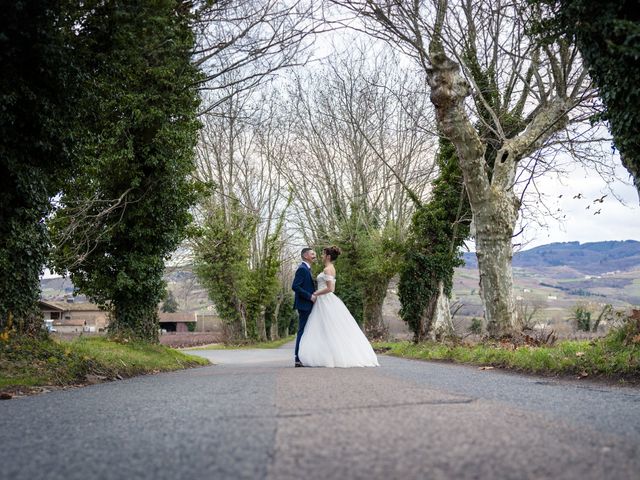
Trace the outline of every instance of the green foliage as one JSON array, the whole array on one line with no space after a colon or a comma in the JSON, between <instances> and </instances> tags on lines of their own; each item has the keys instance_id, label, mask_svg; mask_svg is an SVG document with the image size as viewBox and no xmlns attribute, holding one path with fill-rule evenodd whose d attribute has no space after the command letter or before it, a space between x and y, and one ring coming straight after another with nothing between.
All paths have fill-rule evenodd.
<instances>
[{"instance_id":1,"label":"green foliage","mask_svg":"<svg viewBox=\"0 0 640 480\"><path fill-rule=\"evenodd\" d=\"M482 332L482 323L481 319L475 318L473 318L469 328L469 332L473 334L481 334Z\"/></svg>"},{"instance_id":2,"label":"green foliage","mask_svg":"<svg viewBox=\"0 0 640 480\"><path fill-rule=\"evenodd\" d=\"M574 319L576 326L578 330L587 332L591 330L591 312L587 310L584 306L579 305L575 308L574 315Z\"/></svg>"},{"instance_id":3,"label":"green foliage","mask_svg":"<svg viewBox=\"0 0 640 480\"><path fill-rule=\"evenodd\" d=\"M177 312L179 306L177 301L174 296L172 291L167 289L166 291L161 310L166 313L173 313Z\"/></svg>"},{"instance_id":4,"label":"green foliage","mask_svg":"<svg viewBox=\"0 0 640 480\"><path fill-rule=\"evenodd\" d=\"M342 252L337 261L338 279L336 283L336 294L340 297L356 320L370 337L382 337L385 333L381 313L382 306L390 279L398 272L403 245L398 228L395 224L379 225L375 212L366 212L363 206L353 205L350 214L339 223L336 231L326 235L329 243L339 246Z\"/></svg>"},{"instance_id":5,"label":"green foliage","mask_svg":"<svg viewBox=\"0 0 640 480\"><path fill-rule=\"evenodd\" d=\"M250 241L255 231L256 219L251 215L244 212L237 201L231 201L226 209L221 205L209 207L207 214L198 234L198 244L195 250L195 271L200 281L207 290L210 298L214 302L218 314L230 330L230 337L245 337L243 326L245 311L243 306L241 293L249 275L248 261L250 252Z\"/></svg>"},{"instance_id":6,"label":"green foliage","mask_svg":"<svg viewBox=\"0 0 640 480\"><path fill-rule=\"evenodd\" d=\"M540 15L531 29L544 41L551 41L557 37L567 36L575 40L597 87L606 109L602 118L609 121L615 144L620 151L623 162L635 180L636 187L640 190L640 124L639 120L640 106L640 87L634 79L640 78L640 17L637 2L633 0L607 0L595 2L588 0L529 0L533 5L550 7L552 15Z\"/></svg>"},{"instance_id":7,"label":"green foliage","mask_svg":"<svg viewBox=\"0 0 640 480\"><path fill-rule=\"evenodd\" d=\"M250 270L242 292L241 292L247 312L247 335L250 340L266 340L267 336L266 320L265 315L267 307L272 304L277 297L281 286L278 275L280 267L280 250L281 234L284 223L284 215L292 199L290 196L287 205L281 215L274 231L268 235L262 254L254 268Z\"/></svg>"},{"instance_id":8,"label":"green foliage","mask_svg":"<svg viewBox=\"0 0 640 480\"><path fill-rule=\"evenodd\" d=\"M157 307L165 289L163 279L164 261L184 237L190 218L189 209L195 201L195 191L189 177L194 165L194 150L199 124L196 118L198 99L196 84L201 75L190 61L194 41L188 5L178 1L164 0L151 3L137 2L102 2L97 0L83 4L86 13L76 28L76 40L85 74L75 153L79 164L64 186L60 210L52 223L56 246L54 264L58 271L68 270L76 289L111 312L110 331L112 335L158 341Z\"/></svg>"},{"instance_id":9,"label":"green foliage","mask_svg":"<svg viewBox=\"0 0 640 480\"><path fill-rule=\"evenodd\" d=\"M411 329L416 341L424 339L431 327L432 317L439 290L439 283L443 282L445 295L450 295L455 267L463 264L458 250L469 233L470 217L470 207L463 186L462 174L453 145L445 139L441 139L437 162L440 172L433 184L432 200L427 204L419 206L414 213L404 263L400 274L399 295L402 306L400 312L401 316Z\"/></svg>"},{"instance_id":10,"label":"green foliage","mask_svg":"<svg viewBox=\"0 0 640 480\"><path fill-rule=\"evenodd\" d=\"M49 242L43 219L51 212L50 198L56 194L66 169L71 163L69 148L72 138L71 122L76 112L75 98L78 74L75 63L75 56L70 44L72 3L46 0L27 0L5 3L0 21L0 138L0 257L0 331L8 327L9 316L14 318L19 331L32 333L40 329L41 321L36 311L39 294L39 277L46 259Z\"/></svg>"},{"instance_id":11,"label":"green foliage","mask_svg":"<svg viewBox=\"0 0 640 480\"><path fill-rule=\"evenodd\" d=\"M284 222L284 209L276 227L267 237L262 254L259 259L251 264L252 247L251 242L256 235L257 219L255 215L244 208L238 201L231 200L225 205L209 205L207 215L199 232L198 244L195 250L196 274L207 290L220 316L227 326L227 335L231 340L248 339L253 341L266 339L267 325L267 316L271 322L280 287L279 276L281 234Z\"/></svg>"}]
</instances>

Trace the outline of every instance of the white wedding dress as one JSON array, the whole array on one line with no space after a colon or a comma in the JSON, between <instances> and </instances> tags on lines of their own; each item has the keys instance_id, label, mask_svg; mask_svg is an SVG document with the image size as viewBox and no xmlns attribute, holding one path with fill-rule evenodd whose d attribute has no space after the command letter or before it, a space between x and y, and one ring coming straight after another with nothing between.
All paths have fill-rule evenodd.
<instances>
[{"instance_id":1,"label":"white wedding dress","mask_svg":"<svg viewBox=\"0 0 640 480\"><path fill-rule=\"evenodd\" d=\"M367 339L343 302L333 293L329 293L318 296L307 322L299 346L299 358L304 367L368 367L379 366L376 355ZM317 276L318 289L325 289L327 280L336 281L334 277L327 275L323 272Z\"/></svg>"}]
</instances>

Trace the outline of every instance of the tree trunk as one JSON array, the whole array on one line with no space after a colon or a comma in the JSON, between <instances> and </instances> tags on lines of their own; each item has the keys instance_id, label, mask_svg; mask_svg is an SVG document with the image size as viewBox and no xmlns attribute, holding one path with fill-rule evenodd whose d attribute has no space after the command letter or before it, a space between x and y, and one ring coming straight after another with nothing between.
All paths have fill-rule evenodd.
<instances>
[{"instance_id":1,"label":"tree trunk","mask_svg":"<svg viewBox=\"0 0 640 480\"><path fill-rule=\"evenodd\" d=\"M160 327L158 313L155 307L147 309L138 305L131 306L129 305L113 304L109 312L109 320L108 333L112 337L130 340L139 340L144 342L155 343L159 343L159 331Z\"/></svg>"},{"instance_id":2,"label":"tree trunk","mask_svg":"<svg viewBox=\"0 0 640 480\"><path fill-rule=\"evenodd\" d=\"M256 320L256 331L259 341L265 341L267 338L266 330L265 307L262 307L260 312Z\"/></svg>"},{"instance_id":3,"label":"tree trunk","mask_svg":"<svg viewBox=\"0 0 640 480\"><path fill-rule=\"evenodd\" d=\"M516 222L519 205L516 197L510 192L499 192L492 189L492 194L488 201L480 203L474 211L474 220L476 227L476 255L478 260L480 279L480 294L483 302L485 313L485 325L488 332L492 337L510 333L515 326L515 303L513 294L512 263L512 237Z\"/></svg>"},{"instance_id":4,"label":"tree trunk","mask_svg":"<svg viewBox=\"0 0 640 480\"><path fill-rule=\"evenodd\" d=\"M273 314L273 316L270 327L270 340L275 340L279 339L279 329L278 331L279 323L278 318L279 312L282 302L282 298L280 297L277 302Z\"/></svg>"},{"instance_id":5,"label":"tree trunk","mask_svg":"<svg viewBox=\"0 0 640 480\"><path fill-rule=\"evenodd\" d=\"M633 178L633 182L636 188L638 194L639 204L640 202L640 160L636 160L626 155L622 152L620 152L620 156L622 164L628 171Z\"/></svg>"},{"instance_id":6,"label":"tree trunk","mask_svg":"<svg viewBox=\"0 0 640 480\"><path fill-rule=\"evenodd\" d=\"M363 325L365 332L369 338L385 338L387 329L384 323L382 309L390 279L374 282L373 286L365 288L363 304Z\"/></svg>"},{"instance_id":7,"label":"tree trunk","mask_svg":"<svg viewBox=\"0 0 640 480\"><path fill-rule=\"evenodd\" d=\"M439 281L438 291L435 302L435 307L432 318L433 318L433 327L431 331L431 336L433 340L453 335L455 332L451 316L449 298L444 292L444 281Z\"/></svg>"},{"instance_id":8,"label":"tree trunk","mask_svg":"<svg viewBox=\"0 0 640 480\"><path fill-rule=\"evenodd\" d=\"M464 110L464 100L469 94L469 86L460 73L458 64L447 58L441 45L432 42L431 59L433 68L429 72L429 84L431 88L431 99L436 109L436 117L440 129L455 146L462 170L476 229L476 246L479 265L481 296L483 303L487 328L492 336L510 332L514 323L515 308L512 290L512 273L511 268L512 248L511 241L515 226L520 203L512 191L512 182L515 171L516 159L522 156L524 149L519 143L530 139L521 137L498 152L492 179L488 177L484 155L486 146L482 142ZM531 124L543 124L540 114ZM546 115L552 117L557 112L551 107Z\"/></svg>"}]
</instances>

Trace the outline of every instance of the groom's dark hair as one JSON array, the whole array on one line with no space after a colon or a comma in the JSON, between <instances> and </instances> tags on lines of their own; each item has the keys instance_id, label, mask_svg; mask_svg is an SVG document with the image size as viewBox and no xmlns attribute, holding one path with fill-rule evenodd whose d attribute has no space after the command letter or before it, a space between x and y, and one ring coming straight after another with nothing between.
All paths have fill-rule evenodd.
<instances>
[{"instance_id":1,"label":"groom's dark hair","mask_svg":"<svg viewBox=\"0 0 640 480\"><path fill-rule=\"evenodd\" d=\"M313 249L309 247L306 247L301 250L301 258L304 258L304 256L306 253L307 252L313 250Z\"/></svg>"}]
</instances>

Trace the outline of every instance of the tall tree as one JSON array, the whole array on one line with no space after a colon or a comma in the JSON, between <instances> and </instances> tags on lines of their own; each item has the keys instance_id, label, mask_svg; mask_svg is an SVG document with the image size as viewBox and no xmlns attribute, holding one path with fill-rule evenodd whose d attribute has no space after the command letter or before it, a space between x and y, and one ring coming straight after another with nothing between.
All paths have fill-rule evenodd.
<instances>
[{"instance_id":1,"label":"tall tree","mask_svg":"<svg viewBox=\"0 0 640 480\"><path fill-rule=\"evenodd\" d=\"M85 3L86 13L75 27L87 75L82 101L88 110L80 119L84 127L77 150L79 165L64 187L60 210L52 223L56 239L55 264L59 271L69 270L75 288L109 310L111 316L110 331L113 335L156 341L158 336L157 307L166 288L163 279L164 261L184 237L191 218L189 210L195 199L195 192L189 177L194 167L194 151L199 125L196 115L199 102L196 86L201 76L191 60L195 39L190 24L192 17L192 1L158 0L151 2L123 1L94 1Z\"/></svg>"},{"instance_id":2,"label":"tall tree","mask_svg":"<svg viewBox=\"0 0 640 480\"><path fill-rule=\"evenodd\" d=\"M522 200L516 187L518 168L522 161L572 133L566 127L573 121L584 121L584 113L593 102L594 92L589 89L588 76L573 45L561 39L543 47L526 35L525 1L505 3L494 0L472 0L420 2L372 1L335 1L358 13L371 34L396 44L421 66L430 89L430 99L435 108L438 131L455 146L472 212L480 277L480 287L485 313L485 322L490 333L496 336L511 332L515 325L515 305L512 287L512 240ZM474 65L481 65L498 87L499 96L493 104L487 96L494 95L494 89L485 90L473 75ZM513 118L523 115L523 128L513 131L509 126ZM492 134L485 137L474 124L477 118ZM492 122L486 122L483 110L490 116ZM495 149L495 157L486 153ZM472 93L473 103L466 100ZM487 161L493 157L494 165Z\"/></svg>"},{"instance_id":3,"label":"tall tree","mask_svg":"<svg viewBox=\"0 0 640 480\"><path fill-rule=\"evenodd\" d=\"M296 197L297 219L309 244L323 246L338 244L343 252L339 259L336 291L370 336L379 336L384 333L382 307L391 278L397 273L401 257L400 250L412 210L411 195L421 195L433 170L434 136L427 131L431 112L426 98L410 72L397 69L396 64L399 60L384 44L370 45L364 48L351 39L348 51L331 56L305 75L298 76L291 94L288 114L293 120L292 156L279 168L287 178Z\"/></svg>"},{"instance_id":4,"label":"tall tree","mask_svg":"<svg viewBox=\"0 0 640 480\"><path fill-rule=\"evenodd\" d=\"M236 93L223 92L227 100L221 105L218 114L205 114L205 125L198 148L197 178L208 187L207 194L198 205L196 218L201 234L192 241L198 276L207 289L221 316L226 322L228 337L244 340L265 340L268 335L266 321L267 308L282 301L279 291L279 279L284 214L290 202L288 189L273 165L286 149L286 131L274 111L277 94L266 96L259 90L249 91L236 87L228 87Z\"/></svg>"},{"instance_id":5,"label":"tall tree","mask_svg":"<svg viewBox=\"0 0 640 480\"><path fill-rule=\"evenodd\" d=\"M70 148L72 136L72 121L77 113L74 98L78 81L78 71L74 62L75 54L71 43L72 3L56 0L29 0L5 3L0 20L0 167L0 332L10 326L13 318L19 330L25 332L39 329L41 322L37 313L37 301L39 297L39 276L43 270L50 242L43 222L51 210L50 198L57 193L65 171L71 164Z\"/></svg>"},{"instance_id":6,"label":"tall tree","mask_svg":"<svg viewBox=\"0 0 640 480\"><path fill-rule=\"evenodd\" d=\"M551 6L551 13L545 9L535 10L540 16L536 31L547 41L564 36L574 37L606 108L603 118L609 121L611 130L623 164L634 178L634 182L640 197L640 87L634 79L640 78L640 10L636 1L630 0L606 0L595 2L587 0L530 0L535 6L546 5Z\"/></svg>"},{"instance_id":7,"label":"tall tree","mask_svg":"<svg viewBox=\"0 0 640 480\"><path fill-rule=\"evenodd\" d=\"M434 180L430 199L427 203L418 205L413 215L405 258L402 266L398 291L401 303L400 315L414 333L414 340L418 342L430 337L451 335L453 328L448 300L453 286L454 269L464 263L461 259L459 250L469 235L471 216L470 208L463 182L462 174L454 147L448 140L441 139L436 161L439 169L438 177Z\"/></svg>"}]
</instances>

